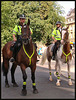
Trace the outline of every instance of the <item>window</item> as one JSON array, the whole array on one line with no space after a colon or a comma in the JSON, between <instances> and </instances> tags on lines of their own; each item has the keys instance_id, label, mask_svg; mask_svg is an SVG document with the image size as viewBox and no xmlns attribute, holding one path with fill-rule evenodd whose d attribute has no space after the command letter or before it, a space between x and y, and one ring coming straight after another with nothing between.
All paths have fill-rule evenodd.
<instances>
[{"instance_id":1,"label":"window","mask_svg":"<svg viewBox=\"0 0 76 100\"><path fill-rule=\"evenodd\" d=\"M73 21L73 18L71 18L71 21Z\"/></svg>"},{"instance_id":2,"label":"window","mask_svg":"<svg viewBox=\"0 0 76 100\"><path fill-rule=\"evenodd\" d=\"M68 23L70 21L68 18Z\"/></svg>"}]
</instances>

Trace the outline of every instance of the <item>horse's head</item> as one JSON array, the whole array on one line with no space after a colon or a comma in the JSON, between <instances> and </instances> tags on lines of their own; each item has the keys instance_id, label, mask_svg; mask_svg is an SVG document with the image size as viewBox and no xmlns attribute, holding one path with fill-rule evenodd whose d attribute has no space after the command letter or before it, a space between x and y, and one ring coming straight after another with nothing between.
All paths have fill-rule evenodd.
<instances>
[{"instance_id":1,"label":"horse's head","mask_svg":"<svg viewBox=\"0 0 76 100\"><path fill-rule=\"evenodd\" d=\"M68 28L70 27L63 27L62 30L62 38L61 43L64 44L68 42L69 37Z\"/></svg>"},{"instance_id":2,"label":"horse's head","mask_svg":"<svg viewBox=\"0 0 76 100\"><path fill-rule=\"evenodd\" d=\"M22 34L22 42L26 45L29 43L31 35L29 26L30 24L30 20L28 18L28 23L26 25L22 25L22 30L21 28Z\"/></svg>"}]
</instances>

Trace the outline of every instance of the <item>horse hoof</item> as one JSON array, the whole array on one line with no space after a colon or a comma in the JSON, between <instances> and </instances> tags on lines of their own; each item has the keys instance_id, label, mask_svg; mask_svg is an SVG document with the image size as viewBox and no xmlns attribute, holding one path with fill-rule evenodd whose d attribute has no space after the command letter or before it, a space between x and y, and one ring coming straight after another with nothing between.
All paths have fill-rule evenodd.
<instances>
[{"instance_id":1,"label":"horse hoof","mask_svg":"<svg viewBox=\"0 0 76 100\"><path fill-rule=\"evenodd\" d=\"M69 82L69 85L73 85L72 82Z\"/></svg>"},{"instance_id":2,"label":"horse hoof","mask_svg":"<svg viewBox=\"0 0 76 100\"><path fill-rule=\"evenodd\" d=\"M60 86L60 82L57 82L56 85L59 86Z\"/></svg>"},{"instance_id":3,"label":"horse hoof","mask_svg":"<svg viewBox=\"0 0 76 100\"><path fill-rule=\"evenodd\" d=\"M61 82L61 79L58 80Z\"/></svg>"},{"instance_id":4,"label":"horse hoof","mask_svg":"<svg viewBox=\"0 0 76 100\"><path fill-rule=\"evenodd\" d=\"M5 87L8 88L10 87L9 84L5 84Z\"/></svg>"},{"instance_id":5,"label":"horse hoof","mask_svg":"<svg viewBox=\"0 0 76 100\"><path fill-rule=\"evenodd\" d=\"M32 91L34 92L32 93L37 94L38 92L38 90L36 89Z\"/></svg>"},{"instance_id":6,"label":"horse hoof","mask_svg":"<svg viewBox=\"0 0 76 100\"><path fill-rule=\"evenodd\" d=\"M51 78L48 79L51 81L53 81L53 79Z\"/></svg>"},{"instance_id":7,"label":"horse hoof","mask_svg":"<svg viewBox=\"0 0 76 100\"><path fill-rule=\"evenodd\" d=\"M18 87L18 84L17 83L13 83L13 87Z\"/></svg>"},{"instance_id":8,"label":"horse hoof","mask_svg":"<svg viewBox=\"0 0 76 100\"><path fill-rule=\"evenodd\" d=\"M22 89L21 94L23 95L21 96L26 96L27 92L27 90Z\"/></svg>"},{"instance_id":9,"label":"horse hoof","mask_svg":"<svg viewBox=\"0 0 76 100\"><path fill-rule=\"evenodd\" d=\"M54 76L56 77L59 76L55 73L57 72L54 72Z\"/></svg>"}]
</instances>

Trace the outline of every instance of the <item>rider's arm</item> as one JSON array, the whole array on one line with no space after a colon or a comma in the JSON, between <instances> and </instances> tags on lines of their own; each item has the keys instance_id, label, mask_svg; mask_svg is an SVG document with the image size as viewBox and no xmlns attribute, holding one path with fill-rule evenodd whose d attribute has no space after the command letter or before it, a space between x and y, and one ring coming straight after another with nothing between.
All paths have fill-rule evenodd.
<instances>
[{"instance_id":1,"label":"rider's arm","mask_svg":"<svg viewBox=\"0 0 76 100\"><path fill-rule=\"evenodd\" d=\"M15 36L15 34L13 34L13 40L16 41L17 40Z\"/></svg>"},{"instance_id":2,"label":"rider's arm","mask_svg":"<svg viewBox=\"0 0 76 100\"><path fill-rule=\"evenodd\" d=\"M53 30L52 35L52 39L55 41L53 42L57 42L57 40L55 38L55 30Z\"/></svg>"},{"instance_id":3,"label":"rider's arm","mask_svg":"<svg viewBox=\"0 0 76 100\"><path fill-rule=\"evenodd\" d=\"M53 42L57 42L57 41L52 35L52 39L55 41Z\"/></svg>"},{"instance_id":4,"label":"rider's arm","mask_svg":"<svg viewBox=\"0 0 76 100\"><path fill-rule=\"evenodd\" d=\"M16 41L17 40L16 37L18 30L17 24L13 30L13 40Z\"/></svg>"}]
</instances>

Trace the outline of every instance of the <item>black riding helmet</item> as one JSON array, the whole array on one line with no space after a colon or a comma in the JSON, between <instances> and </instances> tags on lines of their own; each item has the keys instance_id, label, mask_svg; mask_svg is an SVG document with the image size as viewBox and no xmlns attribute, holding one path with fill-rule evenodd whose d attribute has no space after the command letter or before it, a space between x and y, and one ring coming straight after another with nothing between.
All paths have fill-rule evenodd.
<instances>
[{"instance_id":1,"label":"black riding helmet","mask_svg":"<svg viewBox=\"0 0 76 100\"><path fill-rule=\"evenodd\" d=\"M62 22L58 21L57 20L56 25L59 24L61 25L61 23Z\"/></svg>"},{"instance_id":2,"label":"black riding helmet","mask_svg":"<svg viewBox=\"0 0 76 100\"><path fill-rule=\"evenodd\" d=\"M26 18L24 14L20 15L19 18L21 18L25 19Z\"/></svg>"}]
</instances>

